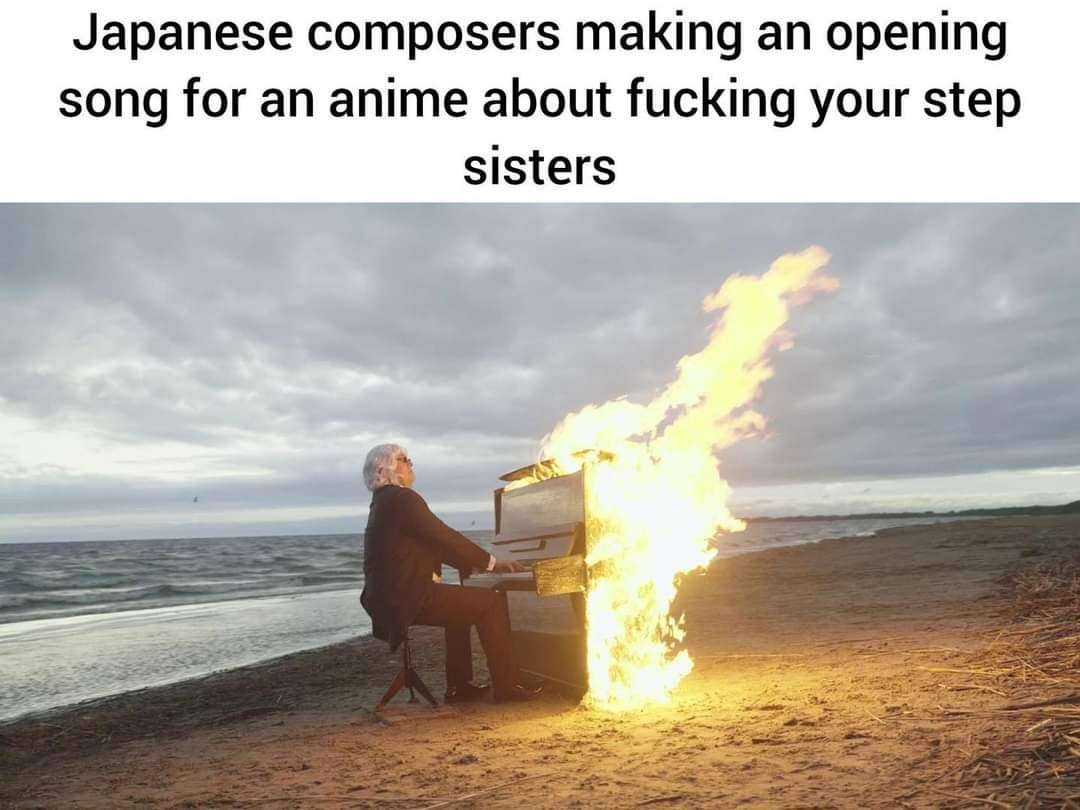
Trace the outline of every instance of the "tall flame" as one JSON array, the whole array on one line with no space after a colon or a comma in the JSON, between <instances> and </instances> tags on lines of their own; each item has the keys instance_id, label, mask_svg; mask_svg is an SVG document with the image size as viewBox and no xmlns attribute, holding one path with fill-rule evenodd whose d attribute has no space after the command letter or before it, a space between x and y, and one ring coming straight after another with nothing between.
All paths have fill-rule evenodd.
<instances>
[{"instance_id":1,"label":"tall flame","mask_svg":"<svg viewBox=\"0 0 1080 810\"><path fill-rule=\"evenodd\" d=\"M552 460L536 475L541 478L575 472L588 460L586 505L589 537L587 610L588 666L591 704L621 710L665 701L693 666L689 652L673 649L684 637L683 618L669 615L680 575L706 566L717 553L711 542L719 532L740 531L746 527L726 507L730 489L720 476L715 452L764 429L765 417L748 407L773 372L768 353L792 346L792 336L783 329L791 306L808 300L815 293L836 290L839 282L821 272L831 258L823 248L815 246L779 257L762 276L733 275L703 301L704 311L720 313L704 350L680 359L676 378L651 403L634 403L623 398L588 406L565 417L544 440L540 457ZM518 486L534 482L535 478L514 482Z\"/></svg>"}]
</instances>

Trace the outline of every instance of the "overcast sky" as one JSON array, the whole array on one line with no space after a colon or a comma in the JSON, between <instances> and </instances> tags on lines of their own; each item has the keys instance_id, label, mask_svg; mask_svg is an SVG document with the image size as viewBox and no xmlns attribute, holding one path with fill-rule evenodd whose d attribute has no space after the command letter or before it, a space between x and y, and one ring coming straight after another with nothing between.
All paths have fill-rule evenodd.
<instances>
[{"instance_id":1,"label":"overcast sky","mask_svg":"<svg viewBox=\"0 0 1080 810\"><path fill-rule=\"evenodd\" d=\"M500 473L534 460L539 440L566 412L617 396L648 397L672 378L676 360L703 347L711 320L699 303L732 272L761 273L782 253L819 243L831 252L841 289L794 312L796 346L779 356L757 408L770 419L771 436L730 447L721 461L739 514L783 514L1067 501L1080 498L1080 206L715 206L709 205L587 206L32 206L0 205L0 540L361 531L368 501L359 470L370 445L390 439L406 445L417 466L417 488L458 527L491 526L490 494Z\"/></svg>"}]
</instances>

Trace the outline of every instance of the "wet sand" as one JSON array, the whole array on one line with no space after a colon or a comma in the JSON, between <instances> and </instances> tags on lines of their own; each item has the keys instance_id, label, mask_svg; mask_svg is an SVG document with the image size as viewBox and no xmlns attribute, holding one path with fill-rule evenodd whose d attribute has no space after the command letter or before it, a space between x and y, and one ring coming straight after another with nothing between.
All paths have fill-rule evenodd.
<instances>
[{"instance_id":1,"label":"wet sand","mask_svg":"<svg viewBox=\"0 0 1080 810\"><path fill-rule=\"evenodd\" d=\"M460 807L717 806L880 807L969 805L951 780L975 753L1022 734L1031 718L979 712L1004 705L1009 694L973 683L965 664L1002 628L1004 604L1000 581L1007 572L1080 551L1080 517L1040 517L958 522L886 531L878 537L831 541L720 560L688 581L680 598L687 617L688 645L697 664L668 707L617 715L588 709L554 695L526 705L477 704L434 711L398 700L382 720L370 712L399 662L370 637L180 684L132 693L0 727L0 805L18 807L304 807L311 806ZM441 631L422 629L413 636L418 669L438 696L443 691Z\"/></svg>"}]
</instances>

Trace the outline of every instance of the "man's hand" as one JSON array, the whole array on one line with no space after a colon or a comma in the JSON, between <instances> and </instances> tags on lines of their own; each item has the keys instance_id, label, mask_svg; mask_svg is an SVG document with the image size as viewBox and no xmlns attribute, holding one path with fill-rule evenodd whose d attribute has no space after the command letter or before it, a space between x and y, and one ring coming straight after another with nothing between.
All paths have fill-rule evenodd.
<instances>
[{"instance_id":1,"label":"man's hand","mask_svg":"<svg viewBox=\"0 0 1080 810\"><path fill-rule=\"evenodd\" d=\"M515 561L496 560L494 567L491 570L495 573L506 574L510 574L527 572L529 569L525 566Z\"/></svg>"}]
</instances>

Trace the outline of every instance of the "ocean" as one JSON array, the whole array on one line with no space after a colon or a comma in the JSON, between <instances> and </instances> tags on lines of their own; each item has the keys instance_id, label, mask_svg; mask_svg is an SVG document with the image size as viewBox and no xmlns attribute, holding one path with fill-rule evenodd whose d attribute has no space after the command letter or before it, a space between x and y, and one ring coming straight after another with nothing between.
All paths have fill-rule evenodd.
<instances>
[{"instance_id":1,"label":"ocean","mask_svg":"<svg viewBox=\"0 0 1080 810\"><path fill-rule=\"evenodd\" d=\"M370 624L357 599L362 585L362 540L360 535L306 535L296 536L0 544L0 720L130 690L168 683L328 644L370 632ZM721 557L845 536L871 536L882 528L936 522L938 518L752 522L744 533L720 536L717 546ZM475 542L490 548L492 531L466 532Z\"/></svg>"},{"instance_id":2,"label":"ocean","mask_svg":"<svg viewBox=\"0 0 1080 810\"><path fill-rule=\"evenodd\" d=\"M0 623L234 600L321 592L361 587L362 579L362 539L360 535L249 537L0 544Z\"/></svg>"}]
</instances>

